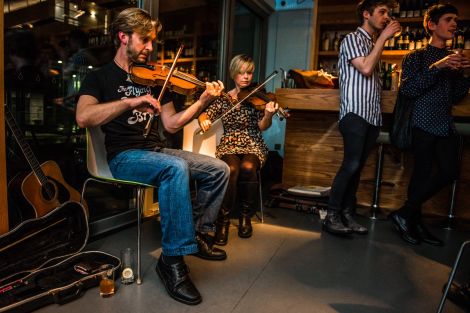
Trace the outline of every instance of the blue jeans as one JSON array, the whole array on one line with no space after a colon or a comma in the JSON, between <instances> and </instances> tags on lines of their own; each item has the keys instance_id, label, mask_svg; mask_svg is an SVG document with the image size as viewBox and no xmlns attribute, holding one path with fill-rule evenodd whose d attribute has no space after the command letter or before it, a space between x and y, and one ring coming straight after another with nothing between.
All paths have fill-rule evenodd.
<instances>
[{"instance_id":1,"label":"blue jeans","mask_svg":"<svg viewBox=\"0 0 470 313\"><path fill-rule=\"evenodd\" d=\"M328 206L328 211L339 213L346 208L354 209L356 204L356 193L359 185L361 172L364 165L370 152L375 145L379 134L380 128L370 124L361 117L353 113L348 113L339 121L339 129L343 139L344 154L342 163L335 177L331 188Z\"/></svg>"},{"instance_id":2,"label":"blue jeans","mask_svg":"<svg viewBox=\"0 0 470 313\"><path fill-rule=\"evenodd\" d=\"M110 170L115 178L148 184L157 187L162 231L162 249L164 254L169 256L190 254L198 251L195 239L195 230L206 233L214 230L214 222L217 217L228 183L230 173L229 168L223 161L203 155L181 150L163 148L157 152L144 150L128 150L120 153L109 162ZM195 204L191 206L190 186L190 177L196 181L197 189Z\"/></svg>"}]
</instances>

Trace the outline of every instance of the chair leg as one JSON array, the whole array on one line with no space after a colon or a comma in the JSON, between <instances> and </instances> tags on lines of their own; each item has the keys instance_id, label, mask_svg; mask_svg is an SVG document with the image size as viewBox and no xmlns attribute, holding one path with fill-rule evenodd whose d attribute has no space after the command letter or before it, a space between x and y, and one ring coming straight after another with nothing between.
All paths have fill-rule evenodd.
<instances>
[{"instance_id":1,"label":"chair leg","mask_svg":"<svg viewBox=\"0 0 470 313\"><path fill-rule=\"evenodd\" d=\"M260 214L260 218L258 215L256 216L260 219L261 223L264 223L264 219L263 204L262 187L261 173L259 169L257 172L258 181L259 193L259 200Z\"/></svg>"},{"instance_id":2,"label":"chair leg","mask_svg":"<svg viewBox=\"0 0 470 313\"><path fill-rule=\"evenodd\" d=\"M141 220L144 201L145 192L145 188L143 187L137 187L137 192L136 197L137 203L136 207L137 211L137 262L137 269L136 282L138 285L142 284L141 269L141 236L142 232L141 227Z\"/></svg>"},{"instance_id":3,"label":"chair leg","mask_svg":"<svg viewBox=\"0 0 470 313\"><path fill-rule=\"evenodd\" d=\"M446 299L457 270L459 263L465 247L468 244L470 244L470 241L465 241L461 246L461 247L458 253L455 261L450 275L445 289L442 296L437 312L437 313L441 313L444 307Z\"/></svg>"}]
</instances>

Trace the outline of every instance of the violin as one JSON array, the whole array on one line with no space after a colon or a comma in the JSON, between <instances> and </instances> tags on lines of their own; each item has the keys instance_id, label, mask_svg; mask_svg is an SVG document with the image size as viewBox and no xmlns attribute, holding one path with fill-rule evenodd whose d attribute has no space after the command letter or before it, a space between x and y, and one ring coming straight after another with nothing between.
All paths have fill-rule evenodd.
<instances>
[{"instance_id":1,"label":"violin","mask_svg":"<svg viewBox=\"0 0 470 313\"><path fill-rule=\"evenodd\" d=\"M131 64L129 71L130 77L133 82L143 85L154 87L163 85L167 77L170 72L170 68L155 62L150 62L146 64ZM169 88L176 93L187 96L193 94L198 86L205 86L205 84L188 74L182 75L183 74L175 70L169 81Z\"/></svg>"},{"instance_id":2,"label":"violin","mask_svg":"<svg viewBox=\"0 0 470 313\"><path fill-rule=\"evenodd\" d=\"M252 105L255 109L260 110L265 110L266 104L269 102L277 102L275 94L270 92L267 93L264 88L261 88L248 97L244 102ZM243 99L249 95L256 87L256 84L253 84L240 90L237 96L239 99ZM281 119L290 117L288 110L283 108L279 106L278 111L278 115Z\"/></svg>"}]
</instances>

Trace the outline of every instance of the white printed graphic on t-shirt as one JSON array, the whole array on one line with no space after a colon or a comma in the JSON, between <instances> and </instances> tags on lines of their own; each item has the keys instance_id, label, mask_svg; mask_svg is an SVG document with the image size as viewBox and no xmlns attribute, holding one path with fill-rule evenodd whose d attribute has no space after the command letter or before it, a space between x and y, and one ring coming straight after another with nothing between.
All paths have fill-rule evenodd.
<instances>
[{"instance_id":1,"label":"white printed graphic on t-shirt","mask_svg":"<svg viewBox=\"0 0 470 313\"><path fill-rule=\"evenodd\" d=\"M130 97L130 96L137 97L147 94L151 94L151 88L148 86L144 87L130 86L120 86L118 89L118 93L124 93L125 96L120 98L123 99ZM141 122L145 121L150 114L150 113L138 111L139 110L134 109L132 112L132 116L128 119L128 123L132 125Z\"/></svg>"}]
</instances>

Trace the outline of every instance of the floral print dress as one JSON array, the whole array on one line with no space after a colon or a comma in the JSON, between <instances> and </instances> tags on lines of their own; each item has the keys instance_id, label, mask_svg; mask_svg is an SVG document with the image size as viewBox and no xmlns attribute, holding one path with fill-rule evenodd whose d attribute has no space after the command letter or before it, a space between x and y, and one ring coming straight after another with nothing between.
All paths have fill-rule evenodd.
<instances>
[{"instance_id":1,"label":"floral print dress","mask_svg":"<svg viewBox=\"0 0 470 313\"><path fill-rule=\"evenodd\" d=\"M243 103L222 117L222 121L224 129L224 133L216 150L216 157L220 159L223 155L230 154L255 154L259 159L262 167L264 164L268 154L268 148L263 139L261 131L257 123L264 117L264 111L257 110L251 105ZM224 97L219 97L208 106L205 111L212 122L218 118L233 107L233 105L230 100Z\"/></svg>"}]
</instances>

